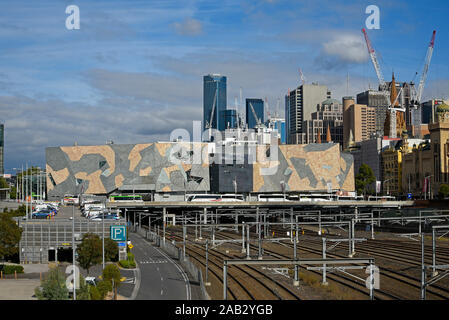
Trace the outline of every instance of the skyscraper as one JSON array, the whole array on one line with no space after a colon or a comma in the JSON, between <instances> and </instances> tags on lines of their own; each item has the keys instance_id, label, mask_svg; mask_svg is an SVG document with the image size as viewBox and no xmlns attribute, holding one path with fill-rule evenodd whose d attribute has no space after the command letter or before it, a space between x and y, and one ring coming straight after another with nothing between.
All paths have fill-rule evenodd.
<instances>
[{"instance_id":1,"label":"skyscraper","mask_svg":"<svg viewBox=\"0 0 449 320\"><path fill-rule=\"evenodd\" d=\"M225 126L226 129L233 129L237 128L238 124L238 117L237 110L233 109L228 109L224 111L223 110L223 114Z\"/></svg>"},{"instance_id":2,"label":"skyscraper","mask_svg":"<svg viewBox=\"0 0 449 320\"><path fill-rule=\"evenodd\" d=\"M289 134L287 143L292 144L298 144L298 135L303 132L302 127L304 121L312 120L311 114L316 111L316 107L323 101L330 98L331 94L327 87L316 83L310 84L303 84L296 89L291 91L288 98L288 114L289 118L288 123L288 130Z\"/></svg>"},{"instance_id":3,"label":"skyscraper","mask_svg":"<svg viewBox=\"0 0 449 320\"><path fill-rule=\"evenodd\" d=\"M218 74L210 74L203 77L203 131L210 127L221 131L225 131L224 111L226 110L227 100L227 78Z\"/></svg>"},{"instance_id":4,"label":"skyscraper","mask_svg":"<svg viewBox=\"0 0 449 320\"><path fill-rule=\"evenodd\" d=\"M265 122L264 113L264 101L261 99L246 99L246 123L248 127L248 129L252 129L256 127L257 124L258 119L262 124ZM250 105L251 104L253 108L257 118L257 121L255 117L252 109Z\"/></svg>"}]
</instances>

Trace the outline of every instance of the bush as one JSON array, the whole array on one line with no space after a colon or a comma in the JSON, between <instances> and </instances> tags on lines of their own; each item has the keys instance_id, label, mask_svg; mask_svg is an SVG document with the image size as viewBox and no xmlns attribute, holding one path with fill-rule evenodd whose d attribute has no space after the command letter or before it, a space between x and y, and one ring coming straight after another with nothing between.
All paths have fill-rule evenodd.
<instances>
[{"instance_id":1,"label":"bush","mask_svg":"<svg viewBox=\"0 0 449 320\"><path fill-rule=\"evenodd\" d=\"M135 257L134 259L134 254L130 252L129 253L128 251L127 256L128 261L134 261Z\"/></svg>"},{"instance_id":2,"label":"bush","mask_svg":"<svg viewBox=\"0 0 449 320\"><path fill-rule=\"evenodd\" d=\"M96 286L89 285L90 299L93 300L103 300L103 298L100 292Z\"/></svg>"},{"instance_id":3,"label":"bush","mask_svg":"<svg viewBox=\"0 0 449 320\"><path fill-rule=\"evenodd\" d=\"M24 273L24 269L23 266L17 265L0 265L0 270L3 271L4 274L14 274L15 270L16 272L17 273Z\"/></svg>"},{"instance_id":4,"label":"bush","mask_svg":"<svg viewBox=\"0 0 449 320\"><path fill-rule=\"evenodd\" d=\"M45 279L41 280L41 286L35 289L35 293L36 297L40 300L67 300L69 297L69 292L66 286L66 279L65 275L62 271L57 268L52 268L48 273Z\"/></svg>"},{"instance_id":5,"label":"bush","mask_svg":"<svg viewBox=\"0 0 449 320\"><path fill-rule=\"evenodd\" d=\"M108 292L112 291L112 285L110 281L104 281L104 280L97 283L97 286L90 286L90 294L91 300L104 300Z\"/></svg>"},{"instance_id":6,"label":"bush","mask_svg":"<svg viewBox=\"0 0 449 320\"><path fill-rule=\"evenodd\" d=\"M132 261L128 260L120 260L119 263L122 268L134 268L136 267L136 263L133 259Z\"/></svg>"}]
</instances>

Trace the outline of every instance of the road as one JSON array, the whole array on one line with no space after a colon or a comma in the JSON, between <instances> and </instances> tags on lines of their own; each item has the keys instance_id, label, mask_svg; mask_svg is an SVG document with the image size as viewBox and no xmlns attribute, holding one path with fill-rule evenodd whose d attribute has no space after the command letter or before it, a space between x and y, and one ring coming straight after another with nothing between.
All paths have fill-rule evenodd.
<instances>
[{"instance_id":1,"label":"road","mask_svg":"<svg viewBox=\"0 0 449 320\"><path fill-rule=\"evenodd\" d=\"M140 286L135 300L188 300L192 299L191 286L187 275L180 266L175 263L172 259L158 248L153 246L140 236L134 233L130 233L129 238L134 246L133 252L140 271Z\"/></svg>"}]
</instances>

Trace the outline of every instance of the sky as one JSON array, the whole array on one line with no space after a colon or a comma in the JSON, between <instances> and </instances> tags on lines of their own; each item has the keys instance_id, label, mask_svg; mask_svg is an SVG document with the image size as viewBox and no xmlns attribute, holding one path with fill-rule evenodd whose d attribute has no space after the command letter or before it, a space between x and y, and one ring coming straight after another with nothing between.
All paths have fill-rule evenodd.
<instances>
[{"instance_id":1,"label":"sky","mask_svg":"<svg viewBox=\"0 0 449 320\"><path fill-rule=\"evenodd\" d=\"M301 84L298 68L302 69L307 83L316 82L328 86L336 100L378 86L378 81L361 32L369 15L365 11L370 4L379 7L380 29L367 30L376 52L386 81L390 80L393 71L397 81L419 81L432 31L437 30L434 50L423 98L449 98L449 26L446 15L449 8L448 1L350 1L328 0L304 1L270 0L175 1L167 0L97 0L93 1L65 0L0 0L0 120L5 124L5 173L13 173L24 164L45 167L45 148L54 146L103 144L110 140L116 143L138 143L168 140L172 131L179 128L192 131L192 121L202 120L203 74L218 73L227 76L227 106L244 112L240 102L240 87L244 98L267 98L270 113L283 115L285 93ZM80 12L80 29L68 30L66 25L68 5L77 5Z\"/></svg>"}]
</instances>

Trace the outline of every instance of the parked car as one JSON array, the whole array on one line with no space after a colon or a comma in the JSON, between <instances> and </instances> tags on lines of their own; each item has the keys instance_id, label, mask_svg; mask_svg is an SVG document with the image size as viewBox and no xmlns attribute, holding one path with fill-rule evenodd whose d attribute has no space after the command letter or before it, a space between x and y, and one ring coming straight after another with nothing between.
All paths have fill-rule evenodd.
<instances>
[{"instance_id":1,"label":"parked car","mask_svg":"<svg viewBox=\"0 0 449 320\"><path fill-rule=\"evenodd\" d=\"M47 211L39 211L32 213L32 218L39 219L45 219L50 216L52 216L52 214L51 212L46 210Z\"/></svg>"},{"instance_id":2,"label":"parked car","mask_svg":"<svg viewBox=\"0 0 449 320\"><path fill-rule=\"evenodd\" d=\"M93 285L91 286L96 286L98 282L96 278L94 277L86 277L85 280L86 284Z\"/></svg>"},{"instance_id":3,"label":"parked car","mask_svg":"<svg viewBox=\"0 0 449 320\"><path fill-rule=\"evenodd\" d=\"M104 214L100 214L90 219L93 221L102 221L102 219L107 220L118 220L121 218L116 215L116 214L102 213Z\"/></svg>"}]
</instances>

